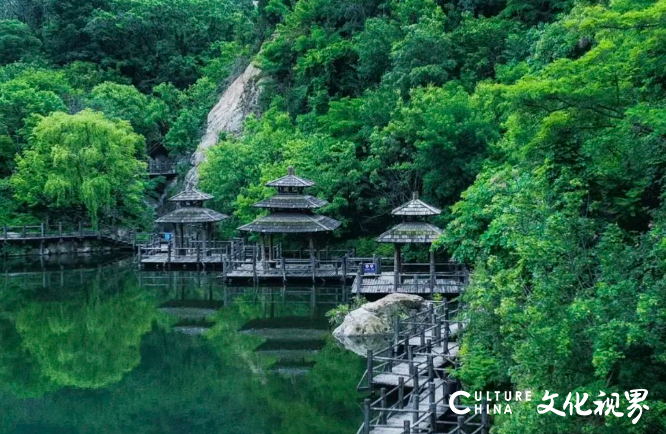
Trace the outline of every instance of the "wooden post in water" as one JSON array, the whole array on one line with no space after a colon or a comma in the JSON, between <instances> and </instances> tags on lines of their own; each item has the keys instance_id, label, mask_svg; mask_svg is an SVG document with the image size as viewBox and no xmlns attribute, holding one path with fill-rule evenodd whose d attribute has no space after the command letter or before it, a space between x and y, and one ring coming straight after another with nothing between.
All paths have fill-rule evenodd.
<instances>
[{"instance_id":1,"label":"wooden post in water","mask_svg":"<svg viewBox=\"0 0 666 434\"><path fill-rule=\"evenodd\" d=\"M387 411L385 410L387 407L387 403L386 388L381 388L380 391L380 406L382 409L380 412L380 416L379 423L383 425L387 425Z\"/></svg>"},{"instance_id":2,"label":"wooden post in water","mask_svg":"<svg viewBox=\"0 0 666 434\"><path fill-rule=\"evenodd\" d=\"M45 226L43 222L40 225L40 229L42 239L44 236L45 238Z\"/></svg>"},{"instance_id":3,"label":"wooden post in water","mask_svg":"<svg viewBox=\"0 0 666 434\"><path fill-rule=\"evenodd\" d=\"M372 350L368 349L366 355L367 353L367 364L366 368L367 370L368 384L371 389L373 382L373 354Z\"/></svg>"},{"instance_id":4,"label":"wooden post in water","mask_svg":"<svg viewBox=\"0 0 666 434\"><path fill-rule=\"evenodd\" d=\"M404 420L403 423L403 434L411 434L410 420Z\"/></svg>"},{"instance_id":5,"label":"wooden post in water","mask_svg":"<svg viewBox=\"0 0 666 434\"><path fill-rule=\"evenodd\" d=\"M367 398L364 401L364 415L363 430L364 434L369 434L370 430L370 400L371 399Z\"/></svg>"}]
</instances>

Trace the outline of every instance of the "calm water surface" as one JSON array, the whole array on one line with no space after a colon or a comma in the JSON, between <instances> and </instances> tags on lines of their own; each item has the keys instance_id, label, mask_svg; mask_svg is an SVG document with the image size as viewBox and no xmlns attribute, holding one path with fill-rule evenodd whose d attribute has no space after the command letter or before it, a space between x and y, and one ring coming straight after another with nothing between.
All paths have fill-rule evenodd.
<instances>
[{"instance_id":1,"label":"calm water surface","mask_svg":"<svg viewBox=\"0 0 666 434\"><path fill-rule=\"evenodd\" d=\"M62 257L55 262L3 261L0 267L0 433L205 433L269 434L355 433L360 423L359 396L354 389L364 368L362 359L339 347L331 337L324 313L342 300L342 288L252 288L224 287L215 273L177 272L137 272L129 261L101 257L77 259Z\"/></svg>"}]
</instances>

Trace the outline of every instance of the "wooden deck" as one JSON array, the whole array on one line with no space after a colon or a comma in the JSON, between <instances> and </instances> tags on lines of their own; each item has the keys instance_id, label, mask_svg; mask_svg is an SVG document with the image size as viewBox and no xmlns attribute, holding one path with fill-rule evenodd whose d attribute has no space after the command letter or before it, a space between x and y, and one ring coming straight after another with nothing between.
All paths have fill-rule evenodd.
<instances>
[{"instance_id":1,"label":"wooden deck","mask_svg":"<svg viewBox=\"0 0 666 434\"><path fill-rule=\"evenodd\" d=\"M463 290L464 286L459 279L452 277L436 277L434 286L431 289L429 276L401 276L401 282L395 292L394 275L392 272L385 272L377 275L369 275L355 276L352 286L352 293L357 294L385 294L397 292L415 294L427 294L431 293L450 294L460 294Z\"/></svg>"},{"instance_id":2,"label":"wooden deck","mask_svg":"<svg viewBox=\"0 0 666 434\"><path fill-rule=\"evenodd\" d=\"M141 264L151 264L155 265L174 264L222 264L222 256L218 254L218 255L203 256L198 258L196 255L170 255L167 253L158 253L141 258Z\"/></svg>"},{"instance_id":3,"label":"wooden deck","mask_svg":"<svg viewBox=\"0 0 666 434\"><path fill-rule=\"evenodd\" d=\"M291 261L286 258L284 268L278 265L267 262L260 262L255 266L250 263L239 264L224 275L228 278L245 278L250 279L255 278L264 279L273 278L277 279L298 278L303 278L308 279L313 277L318 278L331 278L344 279L351 276L345 276L341 267L337 267L333 264L320 264L313 269L311 265L300 260Z\"/></svg>"}]
</instances>

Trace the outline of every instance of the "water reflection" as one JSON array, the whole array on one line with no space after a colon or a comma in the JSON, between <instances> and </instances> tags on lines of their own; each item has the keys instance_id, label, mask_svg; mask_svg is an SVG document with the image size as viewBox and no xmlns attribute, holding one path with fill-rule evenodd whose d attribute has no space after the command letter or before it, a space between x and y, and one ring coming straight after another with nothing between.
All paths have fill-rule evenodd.
<instances>
[{"instance_id":1,"label":"water reflection","mask_svg":"<svg viewBox=\"0 0 666 434\"><path fill-rule=\"evenodd\" d=\"M98 267L91 263L70 270L61 266L4 268L0 295L0 433L12 433L333 433L354 432L359 424L358 398L355 387L364 367L361 358L340 348L332 339L323 313L345 298L340 288L226 288L214 273L148 273L136 271L128 259Z\"/></svg>"}]
</instances>

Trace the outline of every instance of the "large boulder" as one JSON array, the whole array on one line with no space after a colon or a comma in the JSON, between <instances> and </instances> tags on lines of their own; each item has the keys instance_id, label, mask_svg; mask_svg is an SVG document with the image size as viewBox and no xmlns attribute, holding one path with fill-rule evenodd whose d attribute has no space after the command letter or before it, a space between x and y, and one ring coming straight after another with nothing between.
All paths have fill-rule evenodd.
<instances>
[{"instance_id":1,"label":"large boulder","mask_svg":"<svg viewBox=\"0 0 666 434\"><path fill-rule=\"evenodd\" d=\"M382 335L391 332L393 322L396 317L404 314L408 314L413 310L417 310L421 308L424 302L424 298L414 295L395 293L387 296L377 301L364 304L363 306L347 314L342 324L334 330L333 335L339 338L345 336L365 336Z\"/></svg>"},{"instance_id":2,"label":"large boulder","mask_svg":"<svg viewBox=\"0 0 666 434\"><path fill-rule=\"evenodd\" d=\"M355 336L378 335L385 334L390 331L390 327L389 323L373 313L371 313L362 307L347 314L342 324L334 330L333 334L336 336Z\"/></svg>"},{"instance_id":3,"label":"large boulder","mask_svg":"<svg viewBox=\"0 0 666 434\"><path fill-rule=\"evenodd\" d=\"M362 308L376 315L387 322L392 325L395 318L404 315L409 315L412 310L420 310L425 300L421 297L416 295L397 293L393 293L382 298L374 302L367 303L362 306Z\"/></svg>"}]
</instances>

